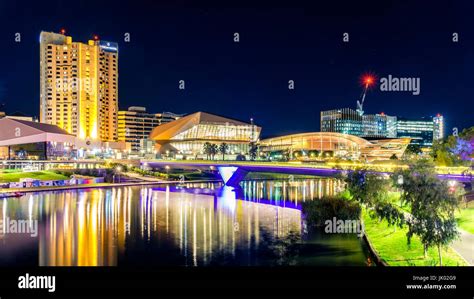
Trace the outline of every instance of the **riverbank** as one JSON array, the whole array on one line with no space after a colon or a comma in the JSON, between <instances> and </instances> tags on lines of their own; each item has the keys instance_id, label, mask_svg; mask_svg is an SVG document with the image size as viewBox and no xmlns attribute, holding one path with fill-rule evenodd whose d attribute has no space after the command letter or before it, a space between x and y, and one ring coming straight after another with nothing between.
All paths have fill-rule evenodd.
<instances>
[{"instance_id":1,"label":"riverbank","mask_svg":"<svg viewBox=\"0 0 474 299\"><path fill-rule=\"evenodd\" d=\"M53 171L38 171L24 172L17 170L2 170L0 173L0 183L4 183L19 182L21 179L28 178L36 180L62 180L69 179L69 177L58 173Z\"/></svg>"},{"instance_id":2,"label":"riverbank","mask_svg":"<svg viewBox=\"0 0 474 299\"><path fill-rule=\"evenodd\" d=\"M11 193L25 193L38 192L55 191L74 190L79 189L102 188L124 187L131 186L156 185L171 184L178 184L184 182L176 181L170 181L163 180L159 181L148 181L136 182L114 183L105 183L91 184L81 185L59 186L50 186L27 188L0 188L0 193L8 194ZM183 183L199 183L220 182L219 180L190 180Z\"/></svg>"},{"instance_id":3,"label":"riverbank","mask_svg":"<svg viewBox=\"0 0 474 299\"><path fill-rule=\"evenodd\" d=\"M372 219L364 210L362 216L364 223L366 236L378 256L390 266L439 266L439 261L437 248L429 248L426 259L424 256L423 246L418 237L414 236L409 246L407 243L407 228L399 228L389 227L385 220L380 222L376 219ZM469 264L450 247L442 249L443 266L466 266Z\"/></svg>"}]
</instances>

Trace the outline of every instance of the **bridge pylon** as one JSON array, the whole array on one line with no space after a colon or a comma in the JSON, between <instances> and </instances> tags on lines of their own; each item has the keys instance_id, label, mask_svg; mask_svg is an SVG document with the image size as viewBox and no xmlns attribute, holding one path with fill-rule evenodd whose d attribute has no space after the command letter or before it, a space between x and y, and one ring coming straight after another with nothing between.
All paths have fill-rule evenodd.
<instances>
[{"instance_id":1,"label":"bridge pylon","mask_svg":"<svg viewBox=\"0 0 474 299\"><path fill-rule=\"evenodd\" d=\"M239 186L239 184L245 177L248 173L248 171L236 166L218 166L217 168L225 185L230 186Z\"/></svg>"}]
</instances>

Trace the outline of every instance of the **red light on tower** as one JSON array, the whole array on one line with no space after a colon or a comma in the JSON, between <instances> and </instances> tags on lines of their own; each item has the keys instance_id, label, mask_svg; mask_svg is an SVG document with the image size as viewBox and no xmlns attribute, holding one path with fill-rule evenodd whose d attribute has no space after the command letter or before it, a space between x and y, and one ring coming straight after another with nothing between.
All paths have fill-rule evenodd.
<instances>
[{"instance_id":1,"label":"red light on tower","mask_svg":"<svg viewBox=\"0 0 474 299\"><path fill-rule=\"evenodd\" d=\"M97 41L99 40L99 36L98 35L94 35L93 38L96 42Z\"/></svg>"},{"instance_id":2,"label":"red light on tower","mask_svg":"<svg viewBox=\"0 0 474 299\"><path fill-rule=\"evenodd\" d=\"M66 30L63 28L60 29L60 34L66 35L64 34L66 34Z\"/></svg>"},{"instance_id":3,"label":"red light on tower","mask_svg":"<svg viewBox=\"0 0 474 299\"><path fill-rule=\"evenodd\" d=\"M370 73L366 73L361 76L361 85L365 88L370 88L376 84L376 79L377 79L375 75Z\"/></svg>"}]
</instances>

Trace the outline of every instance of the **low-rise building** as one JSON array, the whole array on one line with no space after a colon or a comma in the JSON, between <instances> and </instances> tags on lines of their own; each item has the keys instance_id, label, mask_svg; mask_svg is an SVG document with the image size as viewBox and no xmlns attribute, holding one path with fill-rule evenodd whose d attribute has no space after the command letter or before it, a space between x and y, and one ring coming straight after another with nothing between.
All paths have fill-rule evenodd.
<instances>
[{"instance_id":1,"label":"low-rise building","mask_svg":"<svg viewBox=\"0 0 474 299\"><path fill-rule=\"evenodd\" d=\"M270 158L276 154L281 158L304 160L321 160L335 157L350 160L365 160L369 161L380 160L389 160L394 154L398 159L402 156L410 140L409 138L391 139L369 140L356 136L348 134L329 132L310 132L276 137L262 140L259 142L261 154Z\"/></svg>"},{"instance_id":2,"label":"low-rise building","mask_svg":"<svg viewBox=\"0 0 474 299\"><path fill-rule=\"evenodd\" d=\"M161 154L167 156L179 156L189 158L201 158L205 157L204 146L207 142L219 146L224 143L228 146L227 151L227 155L231 160L237 155L248 155L250 143L258 141L262 128L254 124L252 119L250 123L204 112L197 112L183 117L177 120L156 127L150 134L150 139L156 142L156 150Z\"/></svg>"},{"instance_id":3,"label":"low-rise building","mask_svg":"<svg viewBox=\"0 0 474 299\"><path fill-rule=\"evenodd\" d=\"M123 154L128 153L130 149L125 142L115 142L89 141L76 137L55 125L40 123L18 119L6 118L0 119L0 159L7 160L67 160L77 158L121 158Z\"/></svg>"}]
</instances>

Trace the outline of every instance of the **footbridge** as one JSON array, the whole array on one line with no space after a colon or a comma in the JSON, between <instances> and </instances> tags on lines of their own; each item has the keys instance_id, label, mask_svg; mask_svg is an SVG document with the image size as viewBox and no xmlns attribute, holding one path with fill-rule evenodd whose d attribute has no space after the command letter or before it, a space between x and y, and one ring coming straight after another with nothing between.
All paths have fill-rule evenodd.
<instances>
[{"instance_id":1,"label":"footbridge","mask_svg":"<svg viewBox=\"0 0 474 299\"><path fill-rule=\"evenodd\" d=\"M245 178L248 173L253 172L278 173L292 175L310 175L322 177L333 177L338 174L351 170L346 170L329 165L312 164L299 162L295 163L289 162L284 163L276 162L227 161L202 161L156 160L141 161L142 166L157 168L163 168L170 169L174 168L183 169L209 169L218 171L225 185L232 186L237 186ZM462 182L471 182L473 179L472 173L469 175L444 173L446 174L437 174L442 179L454 180ZM385 165L378 170L370 170L378 173L388 175L391 173L390 166Z\"/></svg>"}]
</instances>

